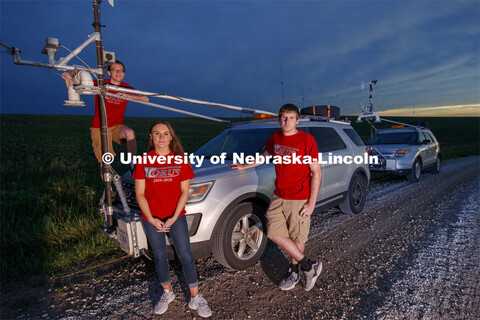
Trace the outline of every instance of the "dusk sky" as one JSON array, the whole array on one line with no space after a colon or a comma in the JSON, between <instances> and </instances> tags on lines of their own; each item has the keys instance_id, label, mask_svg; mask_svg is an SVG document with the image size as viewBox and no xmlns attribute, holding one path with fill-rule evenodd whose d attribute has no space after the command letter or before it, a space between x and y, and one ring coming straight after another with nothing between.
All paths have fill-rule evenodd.
<instances>
[{"instance_id":1,"label":"dusk sky","mask_svg":"<svg viewBox=\"0 0 480 320\"><path fill-rule=\"evenodd\" d=\"M361 81L379 80L374 89L374 109L384 115L427 116L480 116L480 1L122 1L116 0L113 8L104 0L100 6L104 49L113 52L126 66L125 81L137 89L276 112L285 101L301 106L329 104L340 106L344 115L360 113L359 104L368 104L368 89L361 90ZM20 48L23 59L47 62L47 56L40 54L47 36L57 38L62 45L72 50L82 43L93 31L92 1L1 1L1 40L11 46ZM63 106L67 91L59 72L36 67L14 65L12 57L2 47L1 64L1 113L82 114L93 115L93 97L84 97L87 107L77 108ZM221 117L236 116L230 112L209 107L180 104L153 98L152 102ZM129 103L126 116L179 116L173 113L135 103ZM81 53L80 57L92 67L97 67L94 43ZM68 51L59 48L55 59L68 55ZM82 65L75 58L70 64ZM282 76L284 97L282 101Z\"/></svg>"}]
</instances>

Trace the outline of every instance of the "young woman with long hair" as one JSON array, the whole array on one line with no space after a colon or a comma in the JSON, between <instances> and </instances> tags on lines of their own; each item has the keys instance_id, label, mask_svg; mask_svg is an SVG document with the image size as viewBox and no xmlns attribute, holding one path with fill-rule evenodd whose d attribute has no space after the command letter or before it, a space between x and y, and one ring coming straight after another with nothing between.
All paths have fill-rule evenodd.
<instances>
[{"instance_id":1,"label":"young woman with long hair","mask_svg":"<svg viewBox=\"0 0 480 320\"><path fill-rule=\"evenodd\" d=\"M148 141L149 151L146 158L152 159L151 163L143 164L137 164L134 173L136 198L142 212L142 223L150 245L153 250L158 277L163 288L163 295L154 308L154 314L163 314L175 297L170 280L166 249L165 233L168 232L181 263L191 294L191 298L188 305L192 309L197 311L200 316L205 317L211 316L211 311L203 296L199 293L197 273L190 249L190 242L187 223L185 216L185 205L189 195L190 180L194 177L193 171L188 163L174 164L174 162L161 164L156 160L158 156L172 157L185 154L183 148L171 125L166 120L158 120L151 126Z\"/></svg>"}]
</instances>

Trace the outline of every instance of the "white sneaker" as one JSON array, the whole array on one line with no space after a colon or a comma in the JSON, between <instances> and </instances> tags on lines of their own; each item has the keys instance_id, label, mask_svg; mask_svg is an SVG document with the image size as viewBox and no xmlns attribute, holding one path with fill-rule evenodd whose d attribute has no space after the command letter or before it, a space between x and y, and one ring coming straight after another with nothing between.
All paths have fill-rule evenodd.
<instances>
[{"instance_id":1,"label":"white sneaker","mask_svg":"<svg viewBox=\"0 0 480 320\"><path fill-rule=\"evenodd\" d=\"M188 305L190 309L196 310L199 316L204 317L210 317L212 314L212 312L203 296L199 293L195 297L191 298L191 299Z\"/></svg>"},{"instance_id":2,"label":"white sneaker","mask_svg":"<svg viewBox=\"0 0 480 320\"><path fill-rule=\"evenodd\" d=\"M316 262L312 264L312 267L310 271L306 271L304 272L305 276L305 289L306 291L310 291L314 286L316 281L320 274L322 270L322 262Z\"/></svg>"},{"instance_id":3,"label":"white sneaker","mask_svg":"<svg viewBox=\"0 0 480 320\"><path fill-rule=\"evenodd\" d=\"M174 300L175 296L175 295L172 291L164 290L164 292L162 296L155 306L154 309L154 313L157 314L162 314L166 312L168 308L168 304Z\"/></svg>"},{"instance_id":4,"label":"white sneaker","mask_svg":"<svg viewBox=\"0 0 480 320\"><path fill-rule=\"evenodd\" d=\"M285 291L293 289L298 282L300 281L300 277L298 273L293 271L289 269L287 273L282 279L279 284L280 289Z\"/></svg>"}]
</instances>

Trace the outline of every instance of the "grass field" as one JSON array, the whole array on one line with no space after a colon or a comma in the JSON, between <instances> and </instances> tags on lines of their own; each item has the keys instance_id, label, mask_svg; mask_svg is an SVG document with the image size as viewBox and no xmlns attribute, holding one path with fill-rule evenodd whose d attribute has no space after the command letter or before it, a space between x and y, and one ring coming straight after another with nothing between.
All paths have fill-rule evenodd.
<instances>
[{"instance_id":1,"label":"grass field","mask_svg":"<svg viewBox=\"0 0 480 320\"><path fill-rule=\"evenodd\" d=\"M97 205L103 189L99 173L99 167L92 152L90 134L91 116L9 115L1 115L1 183L0 187L1 205L0 229L1 279L24 277L41 271L50 273L94 255L115 250L114 244L98 232L98 228L103 225L103 217L97 212ZM192 152L203 143L224 129L227 125L199 119L183 118L170 118L171 123L180 137L187 152ZM126 123L136 131L139 152L147 151L147 140L149 128L155 119L151 118L127 118ZM127 171L129 166L113 166L120 173ZM126 151L125 147L113 144L116 152Z\"/></svg>"},{"instance_id":2,"label":"grass field","mask_svg":"<svg viewBox=\"0 0 480 320\"><path fill-rule=\"evenodd\" d=\"M89 129L91 122L91 116L15 115L1 115L1 179L0 192L1 200L0 225L1 279L22 278L40 272L50 273L99 254L112 252L117 247L97 231L103 224L103 217L96 211L102 188L98 166L92 150ZM426 120L440 141L444 159L479 154L479 118L431 118ZM205 120L188 118L169 118L187 152L192 152L203 143L224 129L225 125ZM148 130L155 118L127 118L125 123L136 131L139 152L146 151ZM352 123L364 139L369 136L369 125ZM128 165L114 166L120 174L128 169ZM126 148L113 145L117 154ZM411 118L398 118L397 121L411 121Z\"/></svg>"}]
</instances>

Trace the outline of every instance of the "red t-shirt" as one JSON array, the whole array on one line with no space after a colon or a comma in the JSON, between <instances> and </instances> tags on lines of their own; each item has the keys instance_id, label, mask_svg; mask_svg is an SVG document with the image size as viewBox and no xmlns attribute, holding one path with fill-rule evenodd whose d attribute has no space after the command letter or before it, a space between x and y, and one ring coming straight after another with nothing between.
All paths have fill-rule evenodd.
<instances>
[{"instance_id":1,"label":"red t-shirt","mask_svg":"<svg viewBox=\"0 0 480 320\"><path fill-rule=\"evenodd\" d=\"M133 176L134 179L145 179L145 195L148 202L150 211L153 216L162 219L170 218L174 213L179 199L181 195L181 191L180 182L186 180L191 179L195 177L192 169L190 165L186 163L182 164L167 164L159 164L156 160L152 163L144 164L137 163ZM147 156L158 156L154 150L148 152ZM185 215L185 208L183 208L180 216ZM142 213L142 219L147 220L143 212ZM168 156L175 156L171 152Z\"/></svg>"},{"instance_id":2,"label":"red t-shirt","mask_svg":"<svg viewBox=\"0 0 480 320\"><path fill-rule=\"evenodd\" d=\"M127 100L110 97L107 96L105 99L105 104L107 116L107 123L108 127L112 127L123 123L126 106L128 102ZM96 96L95 101L95 113L92 122L92 128L100 128L99 109L99 105L98 96ZM134 88L127 84L128 83L121 82L120 87L130 88L132 89ZM105 79L105 83L110 83L110 79ZM95 80L93 85L97 85L97 80ZM108 91L114 94L118 92L112 91Z\"/></svg>"},{"instance_id":3,"label":"red t-shirt","mask_svg":"<svg viewBox=\"0 0 480 320\"><path fill-rule=\"evenodd\" d=\"M309 164L285 164L275 164L276 178L275 184L276 188L274 192L278 196L283 199L290 200L306 200L309 198L311 173ZM295 153L296 156L301 156L309 155L313 159L318 159L318 151L316 142L312 135L300 130L296 134L289 136L283 136L281 129L273 134L265 144L268 153L272 155L289 156Z\"/></svg>"}]
</instances>

